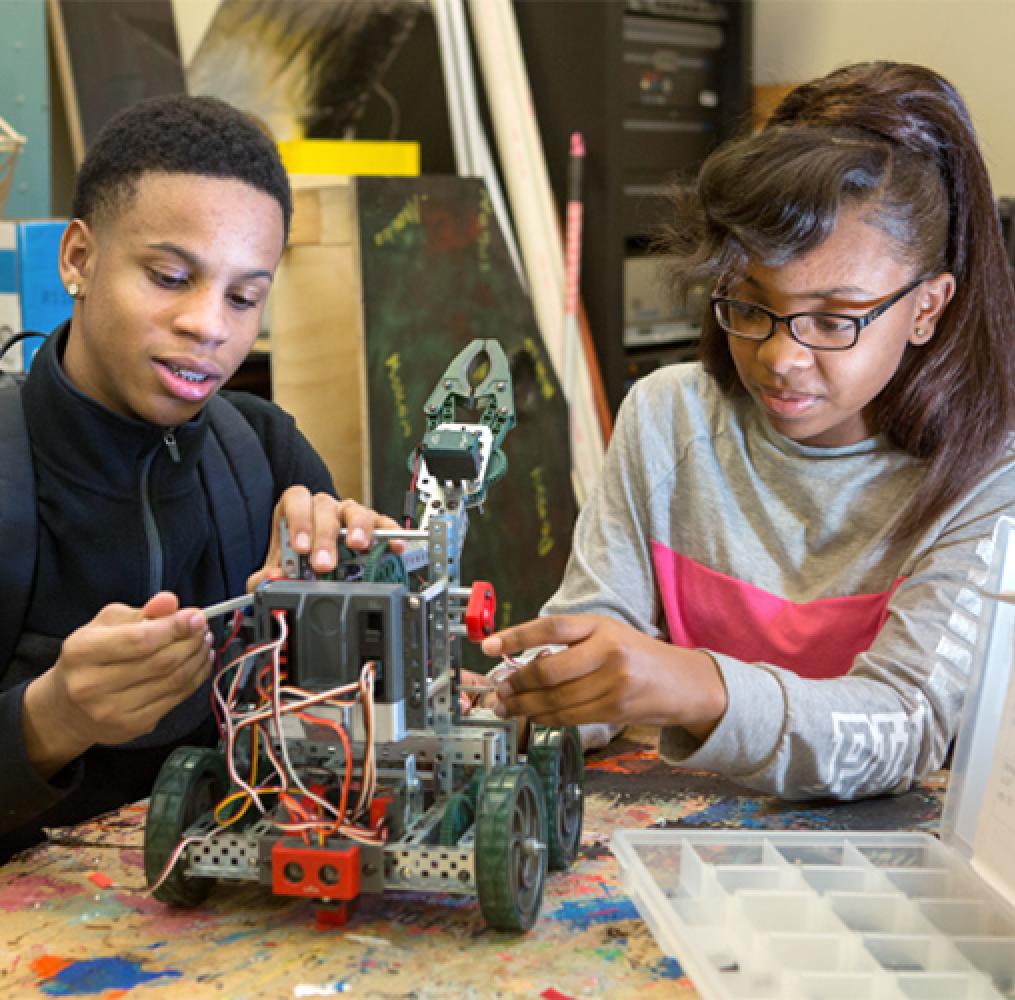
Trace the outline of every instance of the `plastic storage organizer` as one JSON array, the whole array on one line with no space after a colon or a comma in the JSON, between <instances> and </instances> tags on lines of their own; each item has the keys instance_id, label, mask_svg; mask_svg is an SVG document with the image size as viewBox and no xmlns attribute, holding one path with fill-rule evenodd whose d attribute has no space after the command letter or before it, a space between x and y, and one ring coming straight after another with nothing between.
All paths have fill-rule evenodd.
<instances>
[{"instance_id":1,"label":"plastic storage organizer","mask_svg":"<svg viewBox=\"0 0 1015 1000\"><path fill-rule=\"evenodd\" d=\"M614 849L624 869L626 887L664 951L678 959L704 998L880 1000L900 998L933 998L937 1000L994 1000L1015 996L1015 914L995 897L965 865L930 835L684 832L654 830L617 832Z\"/></svg>"},{"instance_id":2,"label":"plastic storage organizer","mask_svg":"<svg viewBox=\"0 0 1015 1000\"><path fill-rule=\"evenodd\" d=\"M985 609L942 822L941 839L925 833L650 830L616 831L612 844L627 890L664 951L679 961L704 1000L998 1000L1015 997L1015 683L1009 687L1015 632L1015 608L992 600ZM1015 592L1015 521L1003 517L997 527L992 567L982 582L984 591ZM972 584L959 602L988 600Z\"/></svg>"}]
</instances>

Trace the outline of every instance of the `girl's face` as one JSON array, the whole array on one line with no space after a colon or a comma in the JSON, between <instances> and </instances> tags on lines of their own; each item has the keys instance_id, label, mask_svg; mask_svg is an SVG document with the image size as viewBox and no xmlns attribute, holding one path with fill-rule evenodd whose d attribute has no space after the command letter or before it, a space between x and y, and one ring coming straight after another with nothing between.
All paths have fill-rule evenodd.
<instances>
[{"instance_id":1,"label":"girl's face","mask_svg":"<svg viewBox=\"0 0 1015 1000\"><path fill-rule=\"evenodd\" d=\"M954 292L954 278L948 273L925 280L860 332L856 345L845 351L815 351L793 340L784 322L777 324L774 335L761 343L728 336L728 346L741 381L775 431L800 443L818 447L840 447L854 444L876 433L869 416L869 405L890 381L907 349L925 344L932 338L936 323ZM776 268L752 262L726 292L729 296L763 306L780 315L809 311L833 312L861 317L918 277L882 231L864 221L861 207L841 211L837 227L824 243L807 255Z\"/></svg>"}]
</instances>

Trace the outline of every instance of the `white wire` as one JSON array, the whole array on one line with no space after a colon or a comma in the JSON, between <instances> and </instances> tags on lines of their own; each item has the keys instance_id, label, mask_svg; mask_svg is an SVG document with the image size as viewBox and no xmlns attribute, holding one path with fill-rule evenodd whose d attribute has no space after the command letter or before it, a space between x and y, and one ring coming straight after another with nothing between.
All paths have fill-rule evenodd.
<instances>
[{"instance_id":1,"label":"white wire","mask_svg":"<svg viewBox=\"0 0 1015 1000\"><path fill-rule=\"evenodd\" d=\"M285 614L278 612L275 616L279 624L279 638L247 651L220 671L216 682L230 669L239 667L247 659L270 650L272 655L272 687L271 704L245 713L236 711L234 701L242 671L238 669L225 698L217 682L213 687L213 694L222 713L225 732L227 768L231 779L246 795L263 816L269 815L260 798L267 793L274 793L276 789L263 787L271 776L265 776L257 787L253 787L240 775L235 757L239 729L270 720L274 724L281 761L274 755L270 735L265 738L265 750L283 792L295 787L306 800L315 803L331 820L318 819L292 823L273 821L275 826L288 832L307 832L337 826L341 833L362 842L377 843L377 836L345 824L338 808L308 788L293 765L282 723L284 715L302 712L316 705L327 703L342 708L351 708L358 700L362 704L365 722L364 758L359 795L351 814L357 820L372 802L376 789L376 758L374 732L374 663L365 663L357 681L322 692L310 692L282 683L280 654L289 632ZM340 697L354 692L359 696L347 701ZM346 767L352 767L353 761L349 760Z\"/></svg>"}]
</instances>

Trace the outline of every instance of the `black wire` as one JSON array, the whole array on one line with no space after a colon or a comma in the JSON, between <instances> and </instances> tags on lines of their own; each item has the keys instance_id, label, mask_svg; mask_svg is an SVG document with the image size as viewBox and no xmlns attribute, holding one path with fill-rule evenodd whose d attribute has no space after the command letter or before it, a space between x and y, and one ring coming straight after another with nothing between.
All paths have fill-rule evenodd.
<instances>
[{"instance_id":1,"label":"black wire","mask_svg":"<svg viewBox=\"0 0 1015 1000\"><path fill-rule=\"evenodd\" d=\"M46 339L47 334L35 332L23 332L14 335L7 339L0 348L0 358L1 360L8 350L20 342L27 339L32 338Z\"/></svg>"}]
</instances>

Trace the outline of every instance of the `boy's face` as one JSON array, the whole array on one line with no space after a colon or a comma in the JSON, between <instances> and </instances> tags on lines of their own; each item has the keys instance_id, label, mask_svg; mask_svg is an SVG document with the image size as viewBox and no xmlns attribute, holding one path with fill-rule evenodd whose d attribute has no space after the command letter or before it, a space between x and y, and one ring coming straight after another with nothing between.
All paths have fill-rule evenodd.
<instances>
[{"instance_id":1,"label":"boy's face","mask_svg":"<svg viewBox=\"0 0 1015 1000\"><path fill-rule=\"evenodd\" d=\"M76 282L82 290L74 308L64 362L66 374L78 389L115 412L170 428L194 417L210 397L233 374L248 353L259 330L261 314L284 244L283 211L275 199L241 181L187 174L143 174L135 197L89 226L78 219L70 223L61 248L61 273L65 283Z\"/></svg>"}]
</instances>

